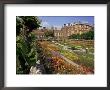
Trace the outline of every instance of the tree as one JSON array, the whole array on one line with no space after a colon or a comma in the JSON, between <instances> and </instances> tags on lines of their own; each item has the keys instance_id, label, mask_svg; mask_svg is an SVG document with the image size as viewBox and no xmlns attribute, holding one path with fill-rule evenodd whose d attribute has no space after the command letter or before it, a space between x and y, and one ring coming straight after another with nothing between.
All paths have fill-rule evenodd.
<instances>
[{"instance_id":1,"label":"tree","mask_svg":"<svg viewBox=\"0 0 110 90\"><path fill-rule=\"evenodd\" d=\"M20 34L21 28L23 28L22 22L21 21L19 17L16 17L16 36Z\"/></svg>"},{"instance_id":2,"label":"tree","mask_svg":"<svg viewBox=\"0 0 110 90\"><path fill-rule=\"evenodd\" d=\"M33 30L40 27L40 19L39 21L38 17L32 16L20 16L20 17L23 21L24 26L27 28L27 32L30 33L28 32L32 32L32 30Z\"/></svg>"},{"instance_id":3,"label":"tree","mask_svg":"<svg viewBox=\"0 0 110 90\"><path fill-rule=\"evenodd\" d=\"M94 30L89 30L91 31L80 34L74 34L70 36L69 35L69 39L79 39L92 40L94 39Z\"/></svg>"},{"instance_id":4,"label":"tree","mask_svg":"<svg viewBox=\"0 0 110 90\"><path fill-rule=\"evenodd\" d=\"M17 62L19 62L19 66L17 63L18 66L17 71L17 73L22 73L24 74L29 73L29 70L32 65L35 64L37 58L36 43L35 36L33 32L32 32L33 30L38 28L40 27L40 23L38 18L33 16L18 16L20 17L16 17L16 35L17 33L16 40L16 54Z\"/></svg>"},{"instance_id":5,"label":"tree","mask_svg":"<svg viewBox=\"0 0 110 90\"><path fill-rule=\"evenodd\" d=\"M40 19L39 21L38 17L32 16L21 16L19 17L23 20L23 24L25 27L25 31L26 35L25 33L26 38L26 42L28 46L29 50L30 48L30 44L32 41L31 42L31 37L29 35L33 30L40 27Z\"/></svg>"},{"instance_id":6,"label":"tree","mask_svg":"<svg viewBox=\"0 0 110 90\"><path fill-rule=\"evenodd\" d=\"M71 39L81 39L81 38L80 34L72 34L72 35L68 37Z\"/></svg>"},{"instance_id":7,"label":"tree","mask_svg":"<svg viewBox=\"0 0 110 90\"><path fill-rule=\"evenodd\" d=\"M94 38L94 31L92 29L91 31L84 33L81 35L82 38L88 40L93 40Z\"/></svg>"},{"instance_id":8,"label":"tree","mask_svg":"<svg viewBox=\"0 0 110 90\"><path fill-rule=\"evenodd\" d=\"M45 34L46 37L54 37L54 33L51 29L50 31L46 31Z\"/></svg>"}]
</instances>

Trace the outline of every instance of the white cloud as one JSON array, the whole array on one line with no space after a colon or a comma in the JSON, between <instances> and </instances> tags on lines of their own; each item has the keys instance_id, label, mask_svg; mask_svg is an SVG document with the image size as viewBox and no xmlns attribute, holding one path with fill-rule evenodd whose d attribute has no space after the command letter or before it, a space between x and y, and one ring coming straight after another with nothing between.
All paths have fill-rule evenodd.
<instances>
[{"instance_id":1,"label":"white cloud","mask_svg":"<svg viewBox=\"0 0 110 90\"><path fill-rule=\"evenodd\" d=\"M90 23L87 21L82 21L82 23Z\"/></svg>"},{"instance_id":2,"label":"white cloud","mask_svg":"<svg viewBox=\"0 0 110 90\"><path fill-rule=\"evenodd\" d=\"M57 30L59 30L63 27L61 26L53 26L57 28Z\"/></svg>"},{"instance_id":3,"label":"white cloud","mask_svg":"<svg viewBox=\"0 0 110 90\"><path fill-rule=\"evenodd\" d=\"M55 27L59 30L60 30L62 26L59 26L51 25L46 21L44 21L41 23L42 27L46 27L50 29L52 28L50 27L54 27L55 29Z\"/></svg>"},{"instance_id":4,"label":"white cloud","mask_svg":"<svg viewBox=\"0 0 110 90\"><path fill-rule=\"evenodd\" d=\"M44 27L49 27L50 26L48 22L45 21L40 24Z\"/></svg>"}]
</instances>

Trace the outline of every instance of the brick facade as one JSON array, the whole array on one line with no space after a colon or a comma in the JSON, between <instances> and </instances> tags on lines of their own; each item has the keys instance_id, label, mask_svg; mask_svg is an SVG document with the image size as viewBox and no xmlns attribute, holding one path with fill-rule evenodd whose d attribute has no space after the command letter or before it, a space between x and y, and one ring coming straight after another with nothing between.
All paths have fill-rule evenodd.
<instances>
[{"instance_id":1,"label":"brick facade","mask_svg":"<svg viewBox=\"0 0 110 90\"><path fill-rule=\"evenodd\" d=\"M89 31L93 29L93 26L88 24L75 23L73 24L67 23L69 24L64 24L64 26L59 30L58 31L56 27L55 30L53 27L54 37L56 39L62 39L69 38L67 37L73 34L81 34ZM35 33L38 39L45 39L45 32L49 30L45 28L41 29L39 29L35 31ZM52 30L51 28L50 30Z\"/></svg>"},{"instance_id":2,"label":"brick facade","mask_svg":"<svg viewBox=\"0 0 110 90\"><path fill-rule=\"evenodd\" d=\"M88 24L79 24L81 23L72 24L68 23L67 26L65 23L64 26L60 29L62 30L54 30L54 34L55 38L60 39L65 38L69 38L67 37L73 34L81 34L89 31L92 30L93 26L92 26Z\"/></svg>"}]
</instances>

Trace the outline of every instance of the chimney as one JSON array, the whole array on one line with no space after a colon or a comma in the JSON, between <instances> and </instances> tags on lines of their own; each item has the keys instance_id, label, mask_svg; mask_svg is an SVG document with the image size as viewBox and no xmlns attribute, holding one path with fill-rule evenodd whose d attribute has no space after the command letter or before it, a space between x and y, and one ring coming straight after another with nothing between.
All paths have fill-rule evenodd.
<instances>
[{"instance_id":1,"label":"chimney","mask_svg":"<svg viewBox=\"0 0 110 90\"><path fill-rule=\"evenodd\" d=\"M70 26L70 23L68 23L68 26Z\"/></svg>"},{"instance_id":2,"label":"chimney","mask_svg":"<svg viewBox=\"0 0 110 90\"><path fill-rule=\"evenodd\" d=\"M66 25L67 24L64 24L64 28Z\"/></svg>"},{"instance_id":3,"label":"chimney","mask_svg":"<svg viewBox=\"0 0 110 90\"><path fill-rule=\"evenodd\" d=\"M55 27L55 30L57 30L57 27Z\"/></svg>"},{"instance_id":4,"label":"chimney","mask_svg":"<svg viewBox=\"0 0 110 90\"><path fill-rule=\"evenodd\" d=\"M43 27L43 29L46 29L46 27Z\"/></svg>"}]
</instances>

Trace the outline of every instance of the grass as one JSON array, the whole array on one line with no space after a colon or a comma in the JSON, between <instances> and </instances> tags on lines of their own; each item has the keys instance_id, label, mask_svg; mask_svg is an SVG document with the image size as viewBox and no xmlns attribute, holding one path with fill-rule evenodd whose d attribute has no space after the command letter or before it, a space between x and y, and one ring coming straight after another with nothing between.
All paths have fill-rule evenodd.
<instances>
[{"instance_id":1,"label":"grass","mask_svg":"<svg viewBox=\"0 0 110 90\"><path fill-rule=\"evenodd\" d=\"M85 54L87 55L78 55L79 59L79 60L76 61L77 63L83 65L92 69L94 68L94 56L89 54Z\"/></svg>"},{"instance_id":2,"label":"grass","mask_svg":"<svg viewBox=\"0 0 110 90\"><path fill-rule=\"evenodd\" d=\"M76 53L67 51L68 50L62 50L61 53L62 54L67 58L70 60L71 60L80 65L82 65L92 69L94 68L94 56L89 54L81 55L77 55Z\"/></svg>"},{"instance_id":3,"label":"grass","mask_svg":"<svg viewBox=\"0 0 110 90\"><path fill-rule=\"evenodd\" d=\"M64 55L64 56L70 60L78 60L78 56L74 53L72 53L66 50L61 50L60 53Z\"/></svg>"},{"instance_id":4,"label":"grass","mask_svg":"<svg viewBox=\"0 0 110 90\"><path fill-rule=\"evenodd\" d=\"M88 67L92 69L94 68L94 55L92 54L88 54L90 53L94 53L93 42L94 41L76 41L76 44L74 40L74 45L72 40L70 43L70 41L65 43L67 44L66 45L70 47L75 50L77 50L81 48L86 49L84 48L88 48L88 52L86 53L77 53L73 51L74 52L70 52L67 50L63 50L63 48L59 46L60 48L60 53L70 60L74 61L74 62L84 66ZM58 42L61 43L63 46L65 42Z\"/></svg>"}]
</instances>

